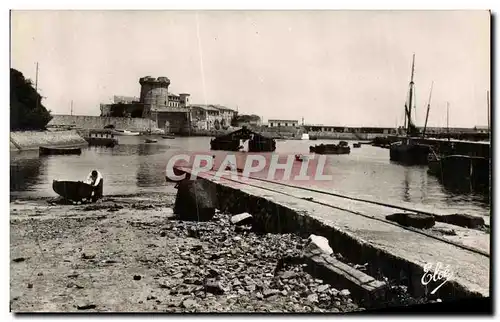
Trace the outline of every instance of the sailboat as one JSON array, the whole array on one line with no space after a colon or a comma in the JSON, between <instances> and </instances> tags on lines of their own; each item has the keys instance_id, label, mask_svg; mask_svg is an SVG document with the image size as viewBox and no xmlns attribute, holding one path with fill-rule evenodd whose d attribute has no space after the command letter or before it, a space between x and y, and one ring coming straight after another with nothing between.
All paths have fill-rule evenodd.
<instances>
[{"instance_id":1,"label":"sailboat","mask_svg":"<svg viewBox=\"0 0 500 322\"><path fill-rule=\"evenodd\" d=\"M409 89L408 102L405 106L405 118L406 136L401 141L391 144L390 149L390 160L409 165L426 165L428 162L428 157L430 150L430 145L421 144L415 141L418 135L418 130L413 123L411 114L414 102L414 84L415 56L413 53L413 57L411 71L411 77L409 85Z\"/></svg>"}]
</instances>

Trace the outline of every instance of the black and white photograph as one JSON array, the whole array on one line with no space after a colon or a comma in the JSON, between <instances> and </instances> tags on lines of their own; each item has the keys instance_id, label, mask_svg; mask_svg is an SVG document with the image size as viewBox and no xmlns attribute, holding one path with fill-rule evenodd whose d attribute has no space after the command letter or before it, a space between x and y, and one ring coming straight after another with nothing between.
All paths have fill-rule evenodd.
<instances>
[{"instance_id":1,"label":"black and white photograph","mask_svg":"<svg viewBox=\"0 0 500 322\"><path fill-rule=\"evenodd\" d=\"M492 151L493 115L492 62L494 13L486 8L482 10L165 10L10 10L9 29L10 104L9 297L10 313L247 313L319 313L336 316L404 312L492 313Z\"/></svg>"}]
</instances>

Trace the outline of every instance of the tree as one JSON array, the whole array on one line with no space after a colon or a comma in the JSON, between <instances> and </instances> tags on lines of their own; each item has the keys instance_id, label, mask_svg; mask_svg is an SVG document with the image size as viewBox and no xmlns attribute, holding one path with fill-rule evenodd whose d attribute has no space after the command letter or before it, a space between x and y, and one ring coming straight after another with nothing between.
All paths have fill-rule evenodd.
<instances>
[{"instance_id":1,"label":"tree","mask_svg":"<svg viewBox=\"0 0 500 322\"><path fill-rule=\"evenodd\" d=\"M34 88L31 80L25 78L21 72L11 67L10 72L10 126L11 130L43 130L52 118L49 111L42 105L42 97Z\"/></svg>"}]
</instances>

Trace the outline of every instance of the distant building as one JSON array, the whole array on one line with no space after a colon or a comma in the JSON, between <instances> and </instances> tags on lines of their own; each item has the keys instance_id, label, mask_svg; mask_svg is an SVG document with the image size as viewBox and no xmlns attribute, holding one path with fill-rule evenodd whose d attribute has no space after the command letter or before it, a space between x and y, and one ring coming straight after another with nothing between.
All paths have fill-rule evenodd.
<instances>
[{"instance_id":1,"label":"distant building","mask_svg":"<svg viewBox=\"0 0 500 322\"><path fill-rule=\"evenodd\" d=\"M236 114L236 111L220 105L193 104L189 106L191 118L191 125L194 129L211 130L228 129L231 125L231 121Z\"/></svg>"},{"instance_id":2,"label":"distant building","mask_svg":"<svg viewBox=\"0 0 500 322\"><path fill-rule=\"evenodd\" d=\"M297 127L298 125L298 121L296 120L285 120L271 119L269 120L268 121L268 126L271 127Z\"/></svg>"},{"instance_id":3,"label":"distant building","mask_svg":"<svg viewBox=\"0 0 500 322\"><path fill-rule=\"evenodd\" d=\"M122 114L120 109L124 109L123 113L125 117L138 117L147 118L155 121L158 128L173 133L186 133L190 131L189 127L207 130L220 129L227 129L237 112L221 105L215 105L199 104L191 105L190 100L190 94L186 93L175 94L169 91L170 80L166 77L160 77L156 78L149 76L138 79L141 86L140 93L140 97L114 96L114 101L110 104L100 104L101 116L112 116L114 111L118 114Z\"/></svg>"}]
</instances>

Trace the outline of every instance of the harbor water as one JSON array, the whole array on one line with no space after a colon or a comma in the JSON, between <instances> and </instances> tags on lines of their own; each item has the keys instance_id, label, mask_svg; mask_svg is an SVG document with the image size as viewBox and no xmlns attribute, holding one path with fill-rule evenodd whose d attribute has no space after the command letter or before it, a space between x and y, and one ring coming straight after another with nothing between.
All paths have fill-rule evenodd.
<instances>
[{"instance_id":1,"label":"harbor water","mask_svg":"<svg viewBox=\"0 0 500 322\"><path fill-rule=\"evenodd\" d=\"M192 137L169 139L158 138L158 143L144 144L144 137L124 136L118 138L120 143L113 148L95 147L84 148L81 155L39 156L37 151L11 152L10 177L11 199L38 197L57 197L52 187L53 180L83 181L91 170L98 169L104 177L104 195L123 195L154 192L174 192L174 184L165 181L165 171L167 163L171 156L185 152L204 152L214 154L220 163L227 151L209 151L211 137ZM489 198L484 195L451 191L442 186L436 178L427 173L427 166L404 166L389 161L389 150L365 145L353 149L350 141L351 153L347 155L328 155L324 172L332 176L332 181L320 182L316 188L339 194L434 212L463 213L474 215L488 216L490 212ZM289 140L276 142L276 152L283 155L301 153L308 153L310 145L333 143L338 141L327 141Z\"/></svg>"}]
</instances>

